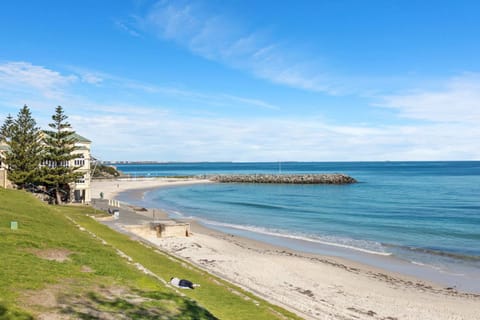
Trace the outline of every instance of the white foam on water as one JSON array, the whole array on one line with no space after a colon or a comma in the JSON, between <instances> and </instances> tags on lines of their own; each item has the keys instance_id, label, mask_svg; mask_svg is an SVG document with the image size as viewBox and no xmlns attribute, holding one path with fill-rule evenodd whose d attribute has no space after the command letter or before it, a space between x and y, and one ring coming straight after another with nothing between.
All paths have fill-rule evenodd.
<instances>
[{"instance_id":1,"label":"white foam on water","mask_svg":"<svg viewBox=\"0 0 480 320\"><path fill-rule=\"evenodd\" d=\"M291 234L283 230L271 230L266 228L254 226L236 225L238 224L225 223L203 219L199 221L212 226L222 227L246 231L266 235L290 239L305 241L312 243L316 243L324 245L331 246L372 254L384 256L389 256L393 254L387 252L381 251L381 245L373 242L363 241L330 237L327 239L321 239L317 237L311 237L304 235L299 235ZM376 250L353 245L353 243L366 246L375 246L379 248Z\"/></svg>"}]
</instances>

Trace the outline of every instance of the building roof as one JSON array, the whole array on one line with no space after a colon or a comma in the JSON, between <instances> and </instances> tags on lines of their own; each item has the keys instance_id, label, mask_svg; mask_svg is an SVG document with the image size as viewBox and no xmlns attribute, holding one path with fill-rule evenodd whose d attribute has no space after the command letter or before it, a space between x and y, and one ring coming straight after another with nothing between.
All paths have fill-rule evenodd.
<instances>
[{"instance_id":1,"label":"building roof","mask_svg":"<svg viewBox=\"0 0 480 320\"><path fill-rule=\"evenodd\" d=\"M77 141L77 142L86 143L91 143L91 141L84 137L76 133L74 133L73 136Z\"/></svg>"},{"instance_id":2,"label":"building roof","mask_svg":"<svg viewBox=\"0 0 480 320\"><path fill-rule=\"evenodd\" d=\"M9 146L5 144L0 143L0 151L7 151L9 150Z\"/></svg>"},{"instance_id":3,"label":"building roof","mask_svg":"<svg viewBox=\"0 0 480 320\"><path fill-rule=\"evenodd\" d=\"M80 135L75 132L70 136L76 140L76 142L85 143L89 143L93 142L84 137ZM49 130L44 130L41 132L44 136L46 134L48 135Z\"/></svg>"}]
</instances>

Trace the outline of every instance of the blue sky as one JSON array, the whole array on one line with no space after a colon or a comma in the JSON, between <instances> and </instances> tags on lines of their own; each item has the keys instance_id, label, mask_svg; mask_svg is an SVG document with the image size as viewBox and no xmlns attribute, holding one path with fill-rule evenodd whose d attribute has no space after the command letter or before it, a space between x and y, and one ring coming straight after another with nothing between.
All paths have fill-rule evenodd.
<instances>
[{"instance_id":1,"label":"blue sky","mask_svg":"<svg viewBox=\"0 0 480 320\"><path fill-rule=\"evenodd\" d=\"M0 122L10 113L14 115L26 103L39 124L45 128L56 105L62 105L76 131L93 141L93 155L103 160L212 161L372 161L395 160L480 160L480 1L345 1L232 1L32 1L4 1L0 6Z\"/></svg>"}]
</instances>

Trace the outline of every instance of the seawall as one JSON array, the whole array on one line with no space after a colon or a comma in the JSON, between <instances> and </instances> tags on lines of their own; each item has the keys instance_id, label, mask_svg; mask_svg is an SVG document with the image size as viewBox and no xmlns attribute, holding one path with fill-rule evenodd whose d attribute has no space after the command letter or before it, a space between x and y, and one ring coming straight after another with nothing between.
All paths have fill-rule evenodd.
<instances>
[{"instance_id":1,"label":"seawall","mask_svg":"<svg viewBox=\"0 0 480 320\"><path fill-rule=\"evenodd\" d=\"M344 174L239 174L237 175L218 175L209 177L209 180L224 183L259 183L282 184L350 184L358 182L353 178Z\"/></svg>"}]
</instances>

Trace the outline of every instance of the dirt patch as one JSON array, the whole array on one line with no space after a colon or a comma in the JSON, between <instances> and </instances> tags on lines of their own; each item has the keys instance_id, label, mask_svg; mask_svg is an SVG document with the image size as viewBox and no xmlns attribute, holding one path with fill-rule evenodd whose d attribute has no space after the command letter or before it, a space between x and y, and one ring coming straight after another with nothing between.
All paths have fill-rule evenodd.
<instances>
[{"instance_id":1,"label":"dirt patch","mask_svg":"<svg viewBox=\"0 0 480 320\"><path fill-rule=\"evenodd\" d=\"M30 291L25 294L24 301L27 305L33 305L40 306L46 308L50 308L58 306L56 295L62 289L58 286L53 286L46 288L39 291Z\"/></svg>"},{"instance_id":2,"label":"dirt patch","mask_svg":"<svg viewBox=\"0 0 480 320\"><path fill-rule=\"evenodd\" d=\"M67 320L74 319L69 316L56 313L41 313L43 314L39 314L37 318L39 320Z\"/></svg>"},{"instance_id":3,"label":"dirt patch","mask_svg":"<svg viewBox=\"0 0 480 320\"><path fill-rule=\"evenodd\" d=\"M83 265L81 268L81 272L87 273L91 273L95 271L91 268L87 266Z\"/></svg>"},{"instance_id":4,"label":"dirt patch","mask_svg":"<svg viewBox=\"0 0 480 320\"><path fill-rule=\"evenodd\" d=\"M33 249L27 250L30 252L36 255L37 257L48 260L60 262L64 262L69 260L69 255L73 253L69 250L62 248L51 248L47 249Z\"/></svg>"}]
</instances>

